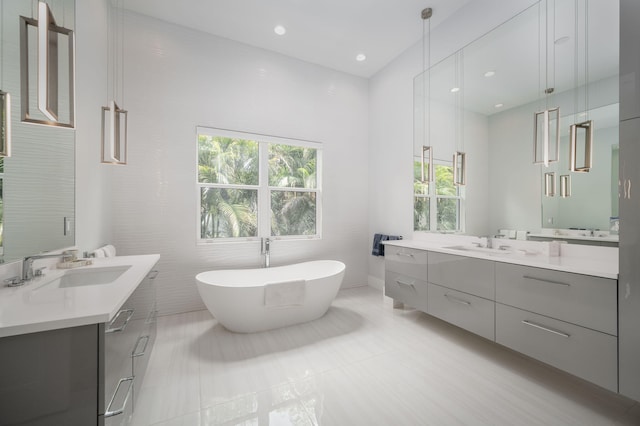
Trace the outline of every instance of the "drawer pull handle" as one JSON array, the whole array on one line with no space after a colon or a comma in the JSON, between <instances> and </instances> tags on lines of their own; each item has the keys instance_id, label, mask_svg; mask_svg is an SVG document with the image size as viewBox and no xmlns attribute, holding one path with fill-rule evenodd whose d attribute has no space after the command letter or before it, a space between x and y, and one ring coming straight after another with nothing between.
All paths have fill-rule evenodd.
<instances>
[{"instance_id":1,"label":"drawer pull handle","mask_svg":"<svg viewBox=\"0 0 640 426\"><path fill-rule=\"evenodd\" d=\"M397 255L400 256L413 258L414 256L414 255L410 253L398 252Z\"/></svg>"},{"instance_id":2,"label":"drawer pull handle","mask_svg":"<svg viewBox=\"0 0 640 426\"><path fill-rule=\"evenodd\" d=\"M532 280L547 283L559 285L568 287L572 286L568 283L566 283L558 281L543 279L525 275L525 276L522 277L526 280Z\"/></svg>"},{"instance_id":3,"label":"drawer pull handle","mask_svg":"<svg viewBox=\"0 0 640 426\"><path fill-rule=\"evenodd\" d=\"M153 270L149 272L147 276L150 280L152 280L156 278L159 272L158 270Z\"/></svg>"},{"instance_id":4,"label":"drawer pull handle","mask_svg":"<svg viewBox=\"0 0 640 426\"><path fill-rule=\"evenodd\" d=\"M556 330L525 320L522 320L522 323L529 326L545 331L561 336L565 338L570 338L570 334L569 334Z\"/></svg>"},{"instance_id":5,"label":"drawer pull handle","mask_svg":"<svg viewBox=\"0 0 640 426\"><path fill-rule=\"evenodd\" d=\"M131 393L133 386L134 377L128 377L120 379L116 388L107 407L107 409L104 414L104 418L107 418L122 414L124 411ZM119 409L112 410L111 407L114 402L116 396L121 386L124 382L129 382L129 387L122 405Z\"/></svg>"},{"instance_id":6,"label":"drawer pull handle","mask_svg":"<svg viewBox=\"0 0 640 426\"><path fill-rule=\"evenodd\" d=\"M134 350L132 354L132 357L137 357L144 356L146 351L150 336L146 335L144 336L140 336L137 341L135 347L134 345ZM142 348L141 352L136 352L137 349L140 343L144 338L144 344Z\"/></svg>"},{"instance_id":7,"label":"drawer pull handle","mask_svg":"<svg viewBox=\"0 0 640 426\"><path fill-rule=\"evenodd\" d=\"M471 302L466 301L450 295L448 294L443 295L450 301L460 304L466 305L467 306L471 306Z\"/></svg>"},{"instance_id":8,"label":"drawer pull handle","mask_svg":"<svg viewBox=\"0 0 640 426\"><path fill-rule=\"evenodd\" d=\"M404 281L398 280L396 280L396 283L400 285L410 287L415 290L415 287L413 283L409 283Z\"/></svg>"},{"instance_id":9,"label":"drawer pull handle","mask_svg":"<svg viewBox=\"0 0 640 426\"><path fill-rule=\"evenodd\" d=\"M129 309L125 310L122 310L117 313L113 320L109 323L109 327L105 331L105 333L110 333L119 332L124 330L131 319L134 313L134 309ZM117 327L111 328L118 319L122 314L126 314L127 316L124 322L121 326Z\"/></svg>"}]
</instances>

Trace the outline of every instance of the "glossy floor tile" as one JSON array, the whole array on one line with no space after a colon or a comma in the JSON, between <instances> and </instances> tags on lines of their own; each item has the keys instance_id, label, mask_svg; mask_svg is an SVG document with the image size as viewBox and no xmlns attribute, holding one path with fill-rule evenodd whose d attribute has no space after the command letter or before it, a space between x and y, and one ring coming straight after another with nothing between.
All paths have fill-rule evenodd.
<instances>
[{"instance_id":1,"label":"glossy floor tile","mask_svg":"<svg viewBox=\"0 0 640 426\"><path fill-rule=\"evenodd\" d=\"M321 319L305 324L254 334L228 333L206 310L159 318L157 343L135 409L133 426L287 425L640 425L640 405L569 375L537 362L417 311L409 309L394 309L390 300L369 286L341 291L327 314Z\"/></svg>"}]
</instances>

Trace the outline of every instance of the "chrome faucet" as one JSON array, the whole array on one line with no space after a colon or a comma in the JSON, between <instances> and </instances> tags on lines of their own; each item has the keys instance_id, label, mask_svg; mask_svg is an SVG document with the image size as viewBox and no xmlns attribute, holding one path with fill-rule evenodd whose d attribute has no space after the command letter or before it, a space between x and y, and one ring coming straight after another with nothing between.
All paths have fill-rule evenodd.
<instances>
[{"instance_id":1,"label":"chrome faucet","mask_svg":"<svg viewBox=\"0 0 640 426\"><path fill-rule=\"evenodd\" d=\"M474 242L473 244L481 248L493 248L493 241L492 236L488 235L484 236L478 236L478 239L480 239L480 242Z\"/></svg>"},{"instance_id":2,"label":"chrome faucet","mask_svg":"<svg viewBox=\"0 0 640 426\"><path fill-rule=\"evenodd\" d=\"M35 260L47 258L56 258L54 257L62 258L63 262L73 260L73 252L65 251L63 253L55 254L50 254L34 255L28 256L23 259L22 266L22 283L29 281L34 277L33 267L33 263Z\"/></svg>"},{"instance_id":3,"label":"chrome faucet","mask_svg":"<svg viewBox=\"0 0 640 426\"><path fill-rule=\"evenodd\" d=\"M269 268L270 266L270 246L271 240L268 238L261 238L261 253L263 257L263 267L265 268Z\"/></svg>"}]
</instances>

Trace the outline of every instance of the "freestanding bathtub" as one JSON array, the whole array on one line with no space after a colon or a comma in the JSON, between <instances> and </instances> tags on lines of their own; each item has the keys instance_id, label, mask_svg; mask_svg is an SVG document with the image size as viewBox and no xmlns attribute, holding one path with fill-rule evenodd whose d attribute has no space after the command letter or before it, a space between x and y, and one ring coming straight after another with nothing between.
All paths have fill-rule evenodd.
<instances>
[{"instance_id":1,"label":"freestanding bathtub","mask_svg":"<svg viewBox=\"0 0 640 426\"><path fill-rule=\"evenodd\" d=\"M339 289L345 273L345 263L332 260L320 260L270 268L209 271L200 273L195 277L200 295L208 309L221 325L231 331L245 333L262 331L311 321L321 317L327 312Z\"/></svg>"}]
</instances>

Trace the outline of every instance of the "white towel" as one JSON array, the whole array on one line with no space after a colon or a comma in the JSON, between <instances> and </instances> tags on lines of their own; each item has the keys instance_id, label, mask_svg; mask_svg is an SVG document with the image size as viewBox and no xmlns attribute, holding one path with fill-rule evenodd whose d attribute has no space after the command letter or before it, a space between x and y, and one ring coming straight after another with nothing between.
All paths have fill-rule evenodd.
<instances>
[{"instance_id":1,"label":"white towel","mask_svg":"<svg viewBox=\"0 0 640 426\"><path fill-rule=\"evenodd\" d=\"M266 307L272 308L294 306L304 304L306 288L306 280L298 280L296 281L291 281L265 284L264 291L265 296L264 303Z\"/></svg>"},{"instance_id":2,"label":"white towel","mask_svg":"<svg viewBox=\"0 0 640 426\"><path fill-rule=\"evenodd\" d=\"M104 250L101 248L95 250L91 253L93 253L93 257L98 258L102 258L106 257Z\"/></svg>"},{"instance_id":3,"label":"white towel","mask_svg":"<svg viewBox=\"0 0 640 426\"><path fill-rule=\"evenodd\" d=\"M528 232L526 231L516 231L516 239L519 240L527 240L527 236Z\"/></svg>"},{"instance_id":4,"label":"white towel","mask_svg":"<svg viewBox=\"0 0 640 426\"><path fill-rule=\"evenodd\" d=\"M106 245L101 248L104 252L106 257L115 257L116 255L116 250L114 246L112 245Z\"/></svg>"}]
</instances>

